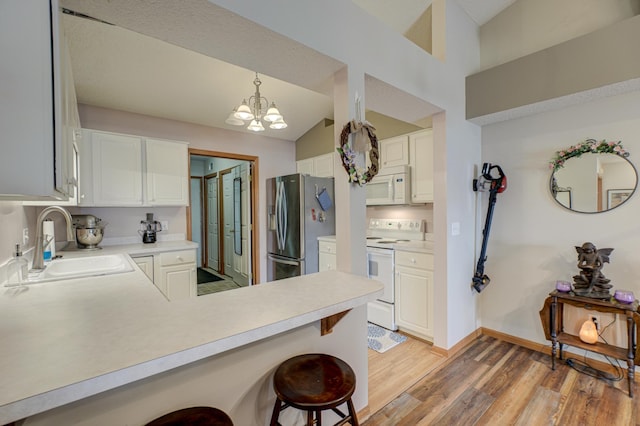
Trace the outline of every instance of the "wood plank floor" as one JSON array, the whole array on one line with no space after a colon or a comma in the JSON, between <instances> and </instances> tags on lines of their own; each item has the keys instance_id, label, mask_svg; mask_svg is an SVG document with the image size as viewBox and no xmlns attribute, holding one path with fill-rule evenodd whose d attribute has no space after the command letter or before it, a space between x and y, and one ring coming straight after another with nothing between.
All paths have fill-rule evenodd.
<instances>
[{"instance_id":1,"label":"wood plank floor","mask_svg":"<svg viewBox=\"0 0 640 426\"><path fill-rule=\"evenodd\" d=\"M640 426L640 396L637 390L633 399L628 397L626 378L618 382L607 383L578 372L561 362L556 363L556 370L552 372L549 356L532 350L487 336L481 336L456 357L450 360L435 360L436 365L414 382L408 378L407 388L379 410L374 406L385 399L376 395L375 386L384 386L385 380L377 376L371 381L372 372L370 362L370 407L372 415L362 426L403 425L561 425L599 426L603 425ZM432 360L433 354L425 356ZM403 344L391 350L399 349Z\"/></svg>"}]
</instances>

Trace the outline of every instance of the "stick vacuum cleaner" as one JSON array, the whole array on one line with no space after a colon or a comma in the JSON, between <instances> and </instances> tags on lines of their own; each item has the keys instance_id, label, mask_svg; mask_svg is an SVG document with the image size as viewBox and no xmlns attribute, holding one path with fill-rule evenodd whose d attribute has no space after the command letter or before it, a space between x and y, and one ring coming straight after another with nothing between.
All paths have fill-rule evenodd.
<instances>
[{"instance_id":1,"label":"stick vacuum cleaner","mask_svg":"<svg viewBox=\"0 0 640 426\"><path fill-rule=\"evenodd\" d=\"M482 169L482 174L478 178L473 180L473 190L477 192L489 192L489 203L483 233L483 240L480 254L472 281L472 287L479 293L489 284L490 278L484 274L484 264L486 260L486 250L489 236L493 213L497 198L497 194L505 191L507 187L507 179L500 166L488 163L484 163Z\"/></svg>"}]
</instances>

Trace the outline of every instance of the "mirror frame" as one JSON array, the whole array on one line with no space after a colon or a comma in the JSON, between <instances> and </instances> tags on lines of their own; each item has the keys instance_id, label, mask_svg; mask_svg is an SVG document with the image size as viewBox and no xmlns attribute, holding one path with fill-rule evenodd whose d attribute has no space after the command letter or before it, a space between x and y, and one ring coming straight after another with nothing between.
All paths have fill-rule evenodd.
<instances>
[{"instance_id":1,"label":"mirror frame","mask_svg":"<svg viewBox=\"0 0 640 426\"><path fill-rule=\"evenodd\" d=\"M636 167L628 158L630 154L624 148L621 141L608 141L604 140L598 141L594 139L587 139L586 141L562 150L556 152L553 159L549 164L551 172L549 187L552 197L556 203L568 210L576 213L589 214L594 214L607 212L613 210L627 202L636 192L638 185L638 173ZM628 197L623 201L611 208L607 208L600 211L583 211L572 209L572 195L570 187L566 188L559 187L555 178L555 174L559 169L563 168L566 161L573 158L579 158L583 154L611 154L616 155L627 161L635 174L636 179L634 187ZM557 194L561 192L568 192L569 196L569 206L565 205L557 199ZM609 191L618 189L607 190L607 201L611 194Z\"/></svg>"}]
</instances>

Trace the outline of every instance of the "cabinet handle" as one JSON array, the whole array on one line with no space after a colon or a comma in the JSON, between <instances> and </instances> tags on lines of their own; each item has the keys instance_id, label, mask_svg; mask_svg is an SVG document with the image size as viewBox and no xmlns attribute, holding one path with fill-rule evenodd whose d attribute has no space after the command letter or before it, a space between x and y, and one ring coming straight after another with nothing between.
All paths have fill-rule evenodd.
<instances>
[{"instance_id":1,"label":"cabinet handle","mask_svg":"<svg viewBox=\"0 0 640 426\"><path fill-rule=\"evenodd\" d=\"M177 256L177 260L182 261L183 261L183 258L181 256Z\"/></svg>"}]
</instances>

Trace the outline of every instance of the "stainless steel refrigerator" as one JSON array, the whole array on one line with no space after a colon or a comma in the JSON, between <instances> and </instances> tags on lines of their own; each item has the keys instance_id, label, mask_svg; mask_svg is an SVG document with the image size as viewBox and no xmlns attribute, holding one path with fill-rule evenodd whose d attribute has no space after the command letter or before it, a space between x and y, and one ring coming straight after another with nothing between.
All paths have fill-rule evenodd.
<instances>
[{"instance_id":1,"label":"stainless steel refrigerator","mask_svg":"<svg viewBox=\"0 0 640 426\"><path fill-rule=\"evenodd\" d=\"M316 177L300 174L294 174L267 179L267 205L268 221L267 244L268 257L267 262L267 276L269 281L298 276L318 271L318 236L335 235L334 179Z\"/></svg>"}]
</instances>

